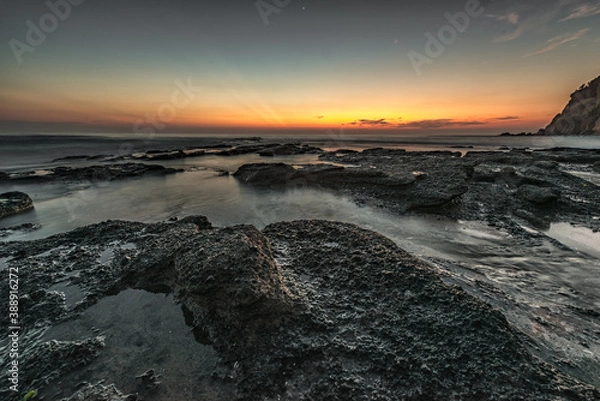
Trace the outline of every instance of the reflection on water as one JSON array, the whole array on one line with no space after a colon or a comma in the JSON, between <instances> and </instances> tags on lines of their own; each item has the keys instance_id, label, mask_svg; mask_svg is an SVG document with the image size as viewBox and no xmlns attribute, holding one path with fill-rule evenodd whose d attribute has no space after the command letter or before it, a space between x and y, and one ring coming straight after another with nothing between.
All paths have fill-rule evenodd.
<instances>
[{"instance_id":1,"label":"reflection on water","mask_svg":"<svg viewBox=\"0 0 600 401\"><path fill-rule=\"evenodd\" d=\"M583 227L575 227L568 223L553 223L550 229L545 234L568 246L576 251L588 254L600 259L600 232L595 233L590 229Z\"/></svg>"},{"instance_id":2,"label":"reflection on water","mask_svg":"<svg viewBox=\"0 0 600 401\"><path fill-rule=\"evenodd\" d=\"M219 359L212 347L197 343L190 328L186 326L181 308L175 304L173 297L136 290L126 290L115 296L104 298L88 309L76 320L60 324L49 329L39 341L59 340L68 341L105 335L105 346L100 352L99 358L87 366L62 378L62 383L46 390L46 394L52 394L56 397L67 396L73 393L77 384L83 381L94 383L104 380L108 383L113 383L126 394L140 392L150 401L195 400L224 400L233 399L231 391L211 379L210 375ZM144 392L144 386L136 377L153 368L160 383L155 391Z\"/></svg>"}]
</instances>

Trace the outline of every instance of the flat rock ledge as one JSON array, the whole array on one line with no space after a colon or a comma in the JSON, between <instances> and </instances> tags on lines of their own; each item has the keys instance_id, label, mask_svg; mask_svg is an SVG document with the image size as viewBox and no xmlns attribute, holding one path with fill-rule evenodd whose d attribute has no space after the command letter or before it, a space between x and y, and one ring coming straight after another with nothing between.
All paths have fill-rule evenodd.
<instances>
[{"instance_id":1,"label":"flat rock ledge","mask_svg":"<svg viewBox=\"0 0 600 401\"><path fill-rule=\"evenodd\" d=\"M66 182L71 181L86 181L93 182L112 181L116 180L149 176L161 176L184 171L179 169L169 168L159 165L139 163L114 163L116 164L99 165L84 167L58 167L22 173L15 173L8 175L8 181L13 182L34 183L60 181Z\"/></svg>"},{"instance_id":2,"label":"flat rock ledge","mask_svg":"<svg viewBox=\"0 0 600 401\"><path fill-rule=\"evenodd\" d=\"M368 149L361 152L338 151L322 154L319 159L330 164L318 164L295 166L279 163L245 164L233 174L239 181L247 185L275 188L304 187L319 188L338 191L352 198L357 204L384 208L398 214L413 213L436 214L459 220L479 220L525 235L518 227L525 225L544 230L549 228L553 222L567 222L600 232L600 192L598 186L574 175L570 171L599 171L600 150L558 148L534 151L515 149L505 152L498 151L461 153L449 151L411 152L392 149Z\"/></svg>"},{"instance_id":3,"label":"flat rock ledge","mask_svg":"<svg viewBox=\"0 0 600 401\"><path fill-rule=\"evenodd\" d=\"M234 389L237 400L589 400L600 399L599 391L532 357L502 314L458 288L444 285L433 268L397 247L390 239L350 224L320 221L302 221L272 224L261 231L248 225L214 229L205 217L194 216L171 222L148 224L112 220L41 240L5 243L0 252L7 268L18 266L20 275L28 278L20 283L20 300L24 311L21 326L38 330L75 317L100 299L130 288L174 294L188 315L187 321L196 336L215 349L221 359L211 377ZM37 389L43 397L45 387L59 378L73 389L64 400L142 400L139 395L124 395L108 382L77 387L64 381L67 373L93 362L102 349L102 338L86 338L73 342L34 342L23 350L20 389ZM49 288L59 282L78 286L86 295L71 311L64 306L65 299ZM4 386L0 391L0 399L20 401L24 395L8 392ZM115 256L107 263L99 263L99 255L110 248ZM8 297L0 299L0 308L7 310ZM6 288L9 274L2 274L0 282ZM0 372L0 380L7 382L7 371ZM0 316L0 324L7 326L6 314ZM33 334L24 332L23 341ZM144 372L131 372L132 378Z\"/></svg>"}]
</instances>

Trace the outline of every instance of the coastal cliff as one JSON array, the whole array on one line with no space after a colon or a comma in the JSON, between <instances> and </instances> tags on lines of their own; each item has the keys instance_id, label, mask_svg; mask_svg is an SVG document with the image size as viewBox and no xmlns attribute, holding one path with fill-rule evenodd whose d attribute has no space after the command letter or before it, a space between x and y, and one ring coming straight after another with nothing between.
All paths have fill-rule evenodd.
<instances>
[{"instance_id":1,"label":"coastal cliff","mask_svg":"<svg viewBox=\"0 0 600 401\"><path fill-rule=\"evenodd\" d=\"M556 116L548 126L539 133L546 135L600 135L600 77L598 77L588 83L583 85L572 94L568 103L562 112Z\"/></svg>"}]
</instances>

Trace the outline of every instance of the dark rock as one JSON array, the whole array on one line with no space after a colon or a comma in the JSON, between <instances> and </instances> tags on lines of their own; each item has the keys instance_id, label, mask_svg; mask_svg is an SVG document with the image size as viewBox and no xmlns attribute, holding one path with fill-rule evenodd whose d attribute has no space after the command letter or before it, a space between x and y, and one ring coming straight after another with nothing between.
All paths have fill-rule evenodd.
<instances>
[{"instance_id":1,"label":"dark rock","mask_svg":"<svg viewBox=\"0 0 600 401\"><path fill-rule=\"evenodd\" d=\"M599 161L595 163L594 163L592 167L595 171L600 173L600 161Z\"/></svg>"},{"instance_id":2,"label":"dark rock","mask_svg":"<svg viewBox=\"0 0 600 401\"><path fill-rule=\"evenodd\" d=\"M318 148L307 145L301 144L285 144L274 147L271 147L268 149L257 152L261 156L271 157L276 156L286 156L304 154L310 153L315 154L322 152L322 150Z\"/></svg>"},{"instance_id":3,"label":"dark rock","mask_svg":"<svg viewBox=\"0 0 600 401\"><path fill-rule=\"evenodd\" d=\"M9 179L9 175L7 173L1 172L0 173L0 181L7 180Z\"/></svg>"},{"instance_id":4,"label":"dark rock","mask_svg":"<svg viewBox=\"0 0 600 401\"><path fill-rule=\"evenodd\" d=\"M203 156L207 154L204 150L196 150L190 151L176 150L174 151L167 151L163 152L159 151L149 151L141 158L144 160L153 160L157 161L164 160L175 160L187 158Z\"/></svg>"},{"instance_id":5,"label":"dark rock","mask_svg":"<svg viewBox=\"0 0 600 401\"><path fill-rule=\"evenodd\" d=\"M80 341L51 341L33 344L27 352L20 352L19 367L31 367L27 369L19 369L19 388L25 392L31 389L42 389L49 383L58 381L65 375L77 369L81 369L96 359L104 345L103 338L94 338ZM5 400L10 400L14 399L15 392L8 391L8 385L0 390L0 397ZM17 399L23 400L23 395Z\"/></svg>"},{"instance_id":6,"label":"dark rock","mask_svg":"<svg viewBox=\"0 0 600 401\"><path fill-rule=\"evenodd\" d=\"M4 228L0 228L0 238L6 237L7 236L15 232L32 232L36 230L41 228L41 225L30 223L25 223L20 225Z\"/></svg>"},{"instance_id":7,"label":"dark rock","mask_svg":"<svg viewBox=\"0 0 600 401\"><path fill-rule=\"evenodd\" d=\"M550 170L556 169L558 167L558 163L554 161L538 161L534 163L534 166L540 168Z\"/></svg>"},{"instance_id":8,"label":"dark rock","mask_svg":"<svg viewBox=\"0 0 600 401\"><path fill-rule=\"evenodd\" d=\"M366 149L361 152L361 154L371 156L391 156L406 153L406 150L402 149L398 149L378 148L373 148L371 149Z\"/></svg>"},{"instance_id":9,"label":"dark rock","mask_svg":"<svg viewBox=\"0 0 600 401\"><path fill-rule=\"evenodd\" d=\"M119 164L101 165L77 168L65 167L58 167L46 170L41 175L35 172L15 174L10 181L38 182L60 181L89 181L93 182L104 181L109 181L155 175L165 175L183 171L178 169L168 168L158 165L135 163L123 163Z\"/></svg>"},{"instance_id":10,"label":"dark rock","mask_svg":"<svg viewBox=\"0 0 600 401\"><path fill-rule=\"evenodd\" d=\"M32 199L26 194L22 192L8 192L0 194L0 219L8 216L26 211L31 209L34 207Z\"/></svg>"},{"instance_id":11,"label":"dark rock","mask_svg":"<svg viewBox=\"0 0 600 401\"><path fill-rule=\"evenodd\" d=\"M223 325L231 328L251 325L254 320L263 318L274 322L283 317L285 313L290 312L292 303L284 283L279 266L274 262L269 241L252 226L239 226L230 228L200 232L192 242L178 250L178 255L173 265L175 277L179 285L184 291L182 297L188 309L195 313L198 321L214 320L213 324Z\"/></svg>"},{"instance_id":12,"label":"dark rock","mask_svg":"<svg viewBox=\"0 0 600 401\"><path fill-rule=\"evenodd\" d=\"M124 395L113 385L105 386L101 384L92 385L87 383L86 385L70 397L60 401L141 401L143 400L134 395Z\"/></svg>"},{"instance_id":13,"label":"dark rock","mask_svg":"<svg viewBox=\"0 0 600 401\"><path fill-rule=\"evenodd\" d=\"M557 189L553 188L544 187L540 187L532 185L524 185L519 188L518 193L522 198L530 202L537 204L545 204L557 201L560 197L560 193Z\"/></svg>"},{"instance_id":14,"label":"dark rock","mask_svg":"<svg viewBox=\"0 0 600 401\"><path fill-rule=\"evenodd\" d=\"M339 190L352 197L356 203L384 207L398 213L416 210L422 213L440 214L454 219L473 220L483 220L510 227L514 210L525 210L545 222L567 221L596 230L600 230L600 221L585 216L598 216L598 194L597 187L555 167L558 162L584 171L595 163L600 163L600 151L595 149L556 148L556 149L530 151L525 149L508 152L494 151L468 152L464 157L456 157L453 152L432 153L424 152L402 152L385 149L378 149L357 154L346 154L328 153L320 156L321 160L341 164L346 164L382 172L391 177L419 174L420 179L405 188L393 188L363 182L354 184L350 181L343 185L322 185ZM552 188L564 194L558 201L546 203L533 203L514 193L523 185ZM321 181L316 174L309 185L318 186ZM557 192L550 192L550 199L554 198Z\"/></svg>"},{"instance_id":15,"label":"dark rock","mask_svg":"<svg viewBox=\"0 0 600 401\"><path fill-rule=\"evenodd\" d=\"M151 369L136 377L139 381L141 386L146 389L155 390L160 384L159 380L160 375L157 375L154 369Z\"/></svg>"},{"instance_id":16,"label":"dark rock","mask_svg":"<svg viewBox=\"0 0 600 401\"><path fill-rule=\"evenodd\" d=\"M315 400L368 399L377 393L377 400L445 400L450 393L456 399L592 400L600 397L599 392L533 358L502 314L458 288L444 285L433 267L401 250L390 239L349 224L319 221L305 221L271 224L261 232L250 226L210 229L204 217L188 217L173 223L108 222L78 229L74 232L30 242L9 244L2 250L20 258L7 264L17 264L26 277L20 290L23 294L39 291L66 277L65 267L80 262L78 284L87 291L86 304L131 287L173 293L189 313L188 323L208 340L222 361L212 375L227 377L239 400L298 399ZM21 387L40 389L65 379L65 373L92 361L101 350L101 342L46 343L23 350L23 365L28 367L20 380ZM68 400L130 400L114 388L87 384ZM115 250L116 257L106 267L93 262L108 244L116 244L134 242L136 250ZM27 327L46 327L48 322L38 313L35 319L24 313ZM8 401L23 399L7 392L6 385L0 392ZM156 374L148 371L140 380L156 383ZM8 300L0 298L0 308L6 308ZM6 370L0 372L0 379L6 380ZM37 254L51 250L47 257ZM0 281L6 285L6 275Z\"/></svg>"},{"instance_id":17,"label":"dark rock","mask_svg":"<svg viewBox=\"0 0 600 401\"><path fill-rule=\"evenodd\" d=\"M231 149L220 151L214 154L220 156L234 156L247 154L256 153L281 146L280 144L262 144L258 145L248 145L238 146Z\"/></svg>"},{"instance_id":18,"label":"dark rock","mask_svg":"<svg viewBox=\"0 0 600 401\"><path fill-rule=\"evenodd\" d=\"M82 160L85 160L89 158L91 156L87 155L77 155L73 156L67 156L53 159L51 162L52 163L53 163L61 161Z\"/></svg>"},{"instance_id":19,"label":"dark rock","mask_svg":"<svg viewBox=\"0 0 600 401\"><path fill-rule=\"evenodd\" d=\"M248 164L242 166L232 175L244 183L266 186L264 185L281 185L290 182L291 178L296 174L296 170L292 167L284 163L268 164L258 163L260 164Z\"/></svg>"},{"instance_id":20,"label":"dark rock","mask_svg":"<svg viewBox=\"0 0 600 401\"><path fill-rule=\"evenodd\" d=\"M519 217L525 220L529 223L534 227L540 230L546 230L550 229L551 225L549 221L545 220L545 219L534 214L533 213L523 209L518 209L514 211L515 216Z\"/></svg>"}]
</instances>

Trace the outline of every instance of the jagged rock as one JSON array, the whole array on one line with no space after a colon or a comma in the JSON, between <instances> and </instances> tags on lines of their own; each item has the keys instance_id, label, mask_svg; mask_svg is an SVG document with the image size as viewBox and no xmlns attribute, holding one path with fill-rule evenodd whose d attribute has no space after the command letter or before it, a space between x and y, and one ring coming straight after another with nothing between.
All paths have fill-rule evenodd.
<instances>
[{"instance_id":1,"label":"jagged rock","mask_svg":"<svg viewBox=\"0 0 600 401\"><path fill-rule=\"evenodd\" d=\"M562 112L556 116L548 126L543 130L545 135L600 135L600 77L599 77L582 86L572 94L568 103Z\"/></svg>"},{"instance_id":2,"label":"jagged rock","mask_svg":"<svg viewBox=\"0 0 600 401\"><path fill-rule=\"evenodd\" d=\"M316 154L321 152L321 149L307 145L303 144L283 144L279 146L270 148L257 153L261 156L273 157L274 156L286 156L304 154L311 153Z\"/></svg>"},{"instance_id":3,"label":"jagged rock","mask_svg":"<svg viewBox=\"0 0 600 401\"><path fill-rule=\"evenodd\" d=\"M456 399L588 400L600 397L598 391L534 359L500 313L456 287L445 286L431 266L401 250L390 239L350 224L320 221L306 221L271 224L261 232L250 226L211 228L205 217L190 217L167 223L106 222L78 229L72 232L25 243L10 243L0 251L1 255L9 254L27 278L20 289L24 294L43 289L66 277L65 267L79 262L77 282L87 292L86 303L132 288L172 292L190 314L189 324L204 335L223 361L213 374L227 378L241 400L296 399L367 399L376 393L378 401L446 399L449 393ZM33 383L43 393L45 380L54 384L67 371L94 359L98 343L53 343L28 351L22 356L28 368L21 384L29 389ZM131 400L112 387L87 385L67 400ZM136 249L115 249L115 256L108 265L93 263L107 245L132 242ZM28 327L47 327L43 316L24 322ZM0 308L5 308L7 300L0 298ZM4 286L8 277L2 276L0 282Z\"/></svg>"},{"instance_id":4,"label":"jagged rock","mask_svg":"<svg viewBox=\"0 0 600 401\"><path fill-rule=\"evenodd\" d=\"M367 185L387 187L402 187L412 184L417 179L411 174L401 174L392 176L380 170L360 168L347 168L339 166L325 165L304 165L296 169L284 163L276 163L272 164L249 164L241 166L233 175L243 182L256 185L295 185L299 183L308 184L313 183L319 186L333 188L341 188L347 185Z\"/></svg>"},{"instance_id":5,"label":"jagged rock","mask_svg":"<svg viewBox=\"0 0 600 401\"><path fill-rule=\"evenodd\" d=\"M540 168L550 170L555 169L558 167L558 163L554 161L538 161L534 163L534 166Z\"/></svg>"},{"instance_id":6,"label":"jagged rock","mask_svg":"<svg viewBox=\"0 0 600 401\"><path fill-rule=\"evenodd\" d=\"M291 310L290 297L284 284L279 267L274 261L268 240L252 226L238 226L236 227L199 232L189 244L180 248L173 266L178 288L181 288L181 297L189 309L204 318L199 321L209 320L215 325L224 325L228 327L247 326L257 319L264 319L275 321Z\"/></svg>"},{"instance_id":7,"label":"jagged rock","mask_svg":"<svg viewBox=\"0 0 600 401\"><path fill-rule=\"evenodd\" d=\"M501 152L495 151L469 152L461 158L451 152L406 152L389 149L378 149L350 154L328 153L321 155L319 159L342 165L346 164L373 171L371 177L375 177L376 172L383 173L391 180L395 177L418 174L419 178L411 185L394 187L374 185L375 178L353 181L349 180L343 184L322 186L339 190L351 197L356 203L384 207L398 213L417 211L421 213L441 214L453 219L470 220L484 220L507 228L515 226L511 219L515 210L525 210L546 226L552 222L567 221L596 230L600 229L600 220L590 219L589 216L597 216L599 198L597 187L557 167L559 163L564 163L568 169L588 170L593 163L600 163L600 150L594 149L555 148L546 150ZM514 193L523 185L556 189L548 193L547 203L532 202ZM313 186L319 186L322 181L317 174L308 183ZM557 198L557 191L565 195Z\"/></svg>"},{"instance_id":8,"label":"jagged rock","mask_svg":"<svg viewBox=\"0 0 600 401\"><path fill-rule=\"evenodd\" d=\"M293 167L283 163L269 164L248 164L242 166L232 175L244 183L259 185L281 185L290 182L291 178L295 175L296 171Z\"/></svg>"},{"instance_id":9,"label":"jagged rock","mask_svg":"<svg viewBox=\"0 0 600 401\"><path fill-rule=\"evenodd\" d=\"M42 389L50 383L61 379L65 375L90 363L98 357L99 352L104 346L104 339L100 337L78 341L50 341L39 344L34 344L30 350L26 353L21 352L19 363L19 389L25 392L31 389ZM0 389L0 397L4 400L15 399L15 393L11 391L6 386ZM24 393L18 399L22 401Z\"/></svg>"},{"instance_id":10,"label":"jagged rock","mask_svg":"<svg viewBox=\"0 0 600 401\"><path fill-rule=\"evenodd\" d=\"M553 188L544 187L540 187L532 185L524 185L519 188L518 193L522 198L530 202L537 204L545 204L557 201L560 197L560 193L557 189Z\"/></svg>"},{"instance_id":11,"label":"jagged rock","mask_svg":"<svg viewBox=\"0 0 600 401\"><path fill-rule=\"evenodd\" d=\"M20 213L33 208L34 207L32 199L26 194L22 192L8 192L0 194L0 219L14 214Z\"/></svg>"},{"instance_id":12,"label":"jagged rock","mask_svg":"<svg viewBox=\"0 0 600 401\"><path fill-rule=\"evenodd\" d=\"M169 151L162 151L154 150L152 151L147 151L145 155L140 158L143 160L152 160L156 161L165 160L175 160L203 156L207 154L205 150L201 150L185 151L181 150Z\"/></svg>"},{"instance_id":13,"label":"jagged rock","mask_svg":"<svg viewBox=\"0 0 600 401\"><path fill-rule=\"evenodd\" d=\"M218 156L235 156L239 155L255 153L273 148L280 146L279 144L259 144L257 145L248 145L238 146L231 149L220 151L215 154Z\"/></svg>"},{"instance_id":14,"label":"jagged rock","mask_svg":"<svg viewBox=\"0 0 600 401\"><path fill-rule=\"evenodd\" d=\"M7 236L15 232L32 232L42 227L41 226L41 225L30 223L25 223L20 225L4 228L0 228L0 238L6 237Z\"/></svg>"},{"instance_id":15,"label":"jagged rock","mask_svg":"<svg viewBox=\"0 0 600 401\"><path fill-rule=\"evenodd\" d=\"M87 383L84 387L68 398L64 398L62 401L139 401L143 401L135 395L124 395L113 385L105 386L101 384L92 385Z\"/></svg>"}]
</instances>

